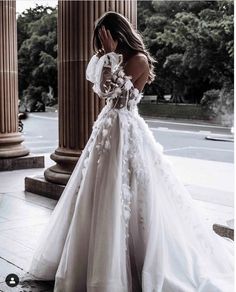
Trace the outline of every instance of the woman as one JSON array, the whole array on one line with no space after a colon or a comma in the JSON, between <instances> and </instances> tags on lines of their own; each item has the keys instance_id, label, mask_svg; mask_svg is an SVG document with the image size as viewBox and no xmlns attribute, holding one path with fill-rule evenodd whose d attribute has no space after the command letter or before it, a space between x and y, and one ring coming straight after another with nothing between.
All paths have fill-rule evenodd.
<instances>
[{"instance_id":1,"label":"woman","mask_svg":"<svg viewBox=\"0 0 236 292\"><path fill-rule=\"evenodd\" d=\"M232 282L233 268L232 242L220 237L206 227L188 192L173 171L171 163L163 153L163 146L157 143L147 125L138 112L137 105L142 97L142 91L146 83L150 83L154 78L153 61L143 44L141 37L136 33L126 18L116 12L107 12L97 21L93 40L94 46L98 53L92 57L87 67L86 78L93 83L93 89L99 97L106 99L106 104L94 124L92 133L63 193L52 214L50 222L43 234L28 271L37 278L45 280L55 280L54 292L150 292L154 291L169 292L217 292L233 292Z\"/></svg>"}]
</instances>

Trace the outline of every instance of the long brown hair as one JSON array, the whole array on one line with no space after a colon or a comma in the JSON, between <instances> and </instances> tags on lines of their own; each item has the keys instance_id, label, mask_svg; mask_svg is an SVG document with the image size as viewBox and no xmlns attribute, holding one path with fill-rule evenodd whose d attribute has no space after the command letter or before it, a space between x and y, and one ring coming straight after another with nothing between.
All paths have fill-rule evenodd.
<instances>
[{"instance_id":1,"label":"long brown hair","mask_svg":"<svg viewBox=\"0 0 236 292\"><path fill-rule=\"evenodd\" d=\"M102 47L98 32L102 25L104 25L106 29L109 29L113 39L118 41L118 47L117 45L118 50L126 51L134 53L139 52L145 54L148 60L149 66L149 71L148 82L149 84L154 80L155 76L154 69L154 65L153 65L156 61L149 53L144 44L141 36L137 30L135 30L129 20L119 13L110 11L100 17L95 23L95 27L93 35L93 48L95 51L101 49Z\"/></svg>"}]
</instances>

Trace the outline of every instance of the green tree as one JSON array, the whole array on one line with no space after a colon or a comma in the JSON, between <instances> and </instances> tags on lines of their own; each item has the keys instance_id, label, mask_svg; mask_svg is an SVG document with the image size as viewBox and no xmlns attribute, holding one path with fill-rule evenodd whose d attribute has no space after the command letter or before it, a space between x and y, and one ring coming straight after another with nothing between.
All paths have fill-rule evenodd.
<instances>
[{"instance_id":1,"label":"green tree","mask_svg":"<svg viewBox=\"0 0 236 292\"><path fill-rule=\"evenodd\" d=\"M20 15L17 20L18 30L18 50L19 84L19 91L20 97L24 102L34 104L39 102L48 104L46 96L50 93L51 97L53 91L54 103L57 103L57 8L46 7L42 6L37 6L33 9L28 9ZM50 103L52 103L52 99L50 98Z\"/></svg>"},{"instance_id":2,"label":"green tree","mask_svg":"<svg viewBox=\"0 0 236 292\"><path fill-rule=\"evenodd\" d=\"M182 97L191 102L199 103L205 91L212 89L221 89L227 81L233 83L233 1L224 0L222 1L170 1L172 2L156 1L148 2L148 4L143 1L138 1L138 28L141 32L144 38L146 44L152 54L158 61L156 68L157 77L152 86L152 91L158 91L160 95L171 92L174 98Z\"/></svg>"}]
</instances>

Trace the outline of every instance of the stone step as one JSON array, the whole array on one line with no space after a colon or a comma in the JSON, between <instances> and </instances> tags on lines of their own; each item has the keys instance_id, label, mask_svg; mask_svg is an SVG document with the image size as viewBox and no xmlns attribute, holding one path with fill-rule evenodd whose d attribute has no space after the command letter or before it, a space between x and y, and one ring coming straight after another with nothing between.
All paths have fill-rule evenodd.
<instances>
[{"instance_id":1,"label":"stone step","mask_svg":"<svg viewBox=\"0 0 236 292\"><path fill-rule=\"evenodd\" d=\"M31 154L26 156L13 158L0 158L0 171L8 171L24 169L43 168L45 167L44 158L44 156L42 155L33 155Z\"/></svg>"}]
</instances>

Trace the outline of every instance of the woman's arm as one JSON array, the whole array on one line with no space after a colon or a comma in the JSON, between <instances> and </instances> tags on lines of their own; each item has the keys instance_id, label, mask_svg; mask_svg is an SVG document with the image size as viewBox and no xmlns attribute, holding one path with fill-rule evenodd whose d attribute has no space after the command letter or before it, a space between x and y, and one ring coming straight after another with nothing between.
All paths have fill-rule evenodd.
<instances>
[{"instance_id":1,"label":"woman's arm","mask_svg":"<svg viewBox=\"0 0 236 292\"><path fill-rule=\"evenodd\" d=\"M94 68L90 68L90 62L88 65L89 72L93 72L91 75L95 78L86 78L94 83L93 89L99 96L104 98L109 97L118 97L122 94L123 97L125 97L127 92L132 88L136 88L140 93L144 87L148 77L149 71L149 65L146 57L144 54L140 53L132 57L126 65L125 69L121 65L123 58L122 54L117 54L114 52L110 52L112 53L105 54L99 58L95 54L96 62L92 62L92 66L95 63ZM132 94L128 97L132 99L133 95ZM94 58L93 56L91 60Z\"/></svg>"},{"instance_id":2,"label":"woman's arm","mask_svg":"<svg viewBox=\"0 0 236 292\"><path fill-rule=\"evenodd\" d=\"M143 89L148 79L149 71L149 65L147 57L143 54L142 53L138 53L129 60L124 69L124 73L128 76L132 76L132 82L135 88L136 88L141 92ZM104 67L102 71L101 85L104 90L108 90L111 84L111 80L112 74L110 65L104 65Z\"/></svg>"},{"instance_id":3,"label":"woman's arm","mask_svg":"<svg viewBox=\"0 0 236 292\"><path fill-rule=\"evenodd\" d=\"M115 52L110 52L110 53L103 55L98 61L94 70L95 70L94 76L95 76L94 84L93 89L99 96L99 97L104 98L117 96L122 93L121 92L122 89L121 78L117 78L120 76L121 72L123 69L120 65L123 59L122 55L114 53ZM127 79L129 77L125 77L123 73L123 77Z\"/></svg>"},{"instance_id":4,"label":"woman's arm","mask_svg":"<svg viewBox=\"0 0 236 292\"><path fill-rule=\"evenodd\" d=\"M138 53L130 59L126 66L125 71L121 65L123 61L123 56L114 52L117 45L117 41L114 41L109 31L103 27L99 33L101 41L103 48L99 50L95 56L96 62L94 62L95 66L93 75L94 78L88 79L94 83L93 90L101 97L117 97L122 94L122 96L126 96L127 90L128 92L133 86L141 92L145 84L146 84L149 72L149 66L147 58L143 53ZM132 82L129 80L132 79Z\"/></svg>"},{"instance_id":5,"label":"woman's arm","mask_svg":"<svg viewBox=\"0 0 236 292\"><path fill-rule=\"evenodd\" d=\"M117 46L118 42L114 40L113 39L111 35L110 31L105 29L105 26L103 26L99 29L98 34L99 32L99 37L103 47L96 54L99 58L108 53L113 52L114 52ZM100 89L102 93L107 93L113 89L112 86L112 76L112 65L113 65L108 55L108 60L104 65L101 74L101 78Z\"/></svg>"}]
</instances>

